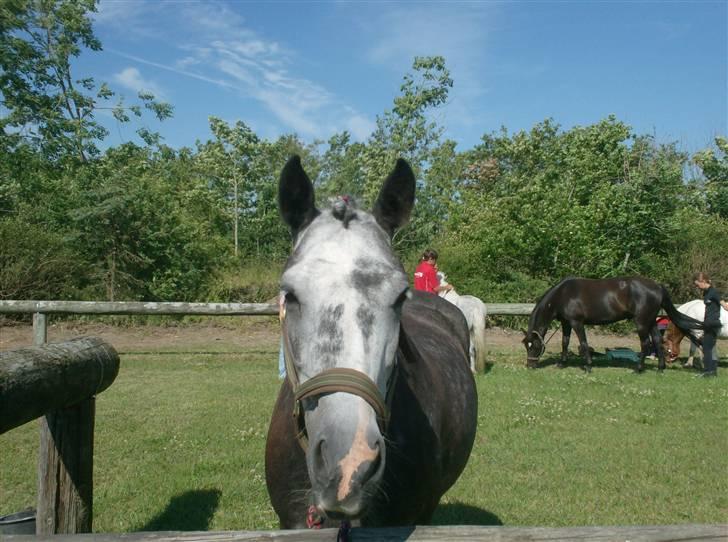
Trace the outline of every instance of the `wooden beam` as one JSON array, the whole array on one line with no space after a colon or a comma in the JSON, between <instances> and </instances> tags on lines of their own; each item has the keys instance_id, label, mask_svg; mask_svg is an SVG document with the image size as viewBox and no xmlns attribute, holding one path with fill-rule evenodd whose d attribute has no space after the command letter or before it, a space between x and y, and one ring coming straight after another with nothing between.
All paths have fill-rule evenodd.
<instances>
[{"instance_id":1,"label":"wooden beam","mask_svg":"<svg viewBox=\"0 0 728 542\"><path fill-rule=\"evenodd\" d=\"M39 313L35 312L37 313L33 313L33 346L41 346L47 342L47 315L43 313Z\"/></svg>"},{"instance_id":2,"label":"wooden beam","mask_svg":"<svg viewBox=\"0 0 728 542\"><path fill-rule=\"evenodd\" d=\"M461 526L425 526L373 529L356 528L351 531L352 540L378 542L425 542L445 540L459 542L519 542L541 540L553 540L577 542L622 542L626 540L646 542L691 541L728 541L728 524L686 524L680 525L646 526L582 527L551 528L547 527ZM32 537L19 535L5 536L5 542L45 541L50 542L260 542L281 541L336 541L337 530L332 529L316 530L264 531L198 532L144 532L117 534L95 534L57 537L45 536Z\"/></svg>"},{"instance_id":3,"label":"wooden beam","mask_svg":"<svg viewBox=\"0 0 728 542\"><path fill-rule=\"evenodd\" d=\"M160 302L118 302L42 301L2 300L0 304L0 313L43 313L137 315L146 314L169 315L210 315L214 316L259 315L278 315L278 305L265 303L194 303ZM487 315L530 315L535 305L531 303L485 303Z\"/></svg>"},{"instance_id":4,"label":"wooden beam","mask_svg":"<svg viewBox=\"0 0 728 542\"><path fill-rule=\"evenodd\" d=\"M92 532L93 506L93 454L95 411L95 397L85 399L70 407L57 410L48 414L40 419L40 443L38 463L38 483L36 525L36 534L65 534L88 533Z\"/></svg>"},{"instance_id":5,"label":"wooden beam","mask_svg":"<svg viewBox=\"0 0 728 542\"><path fill-rule=\"evenodd\" d=\"M119 369L119 356L112 346L97 337L83 337L65 342L0 352L0 434L52 411L69 407L93 396L109 387L116 377Z\"/></svg>"},{"instance_id":6,"label":"wooden beam","mask_svg":"<svg viewBox=\"0 0 728 542\"><path fill-rule=\"evenodd\" d=\"M170 315L250 315L278 315L278 304L240 303L193 303L171 302L105 302L83 301L43 301L1 300L0 305L0 313L54 313L126 315L147 314Z\"/></svg>"}]
</instances>

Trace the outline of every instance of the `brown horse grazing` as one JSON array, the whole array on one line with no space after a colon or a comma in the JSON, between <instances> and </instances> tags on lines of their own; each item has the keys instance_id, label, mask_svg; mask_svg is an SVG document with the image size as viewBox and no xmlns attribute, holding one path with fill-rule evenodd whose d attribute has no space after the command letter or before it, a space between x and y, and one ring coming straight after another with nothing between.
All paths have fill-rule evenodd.
<instances>
[{"instance_id":1,"label":"brown horse grazing","mask_svg":"<svg viewBox=\"0 0 728 542\"><path fill-rule=\"evenodd\" d=\"M671 322L667 327L663 341L663 346L668 362L674 362L680 355L680 345L686 334ZM677 309L679 312L697 320L703 321L705 313L705 302L701 299L695 299L680 305ZM728 339L728 311L721 307L720 312L720 317L721 327L718 331L718 338L723 340ZM693 359L698 345L691 341L689 357L683 366L688 367L693 367ZM699 338L702 337L702 332L698 331L695 335Z\"/></svg>"},{"instance_id":2,"label":"brown horse grazing","mask_svg":"<svg viewBox=\"0 0 728 542\"><path fill-rule=\"evenodd\" d=\"M266 478L268 491L282 528L333 526L355 519L363 526L398 526L428 523L442 495L458 478L469 458L477 423L477 394L468 363L468 328L462 313L453 305L435 295L409 291L407 276L391 249L391 234L407 220L414 202L415 178L407 163L400 159L385 183L371 214L355 208L348 198L342 198L329 210L319 211L314 205L313 188L297 156L288 161L280 177L279 208L294 237L294 247L281 279L282 299L281 316L287 372L272 414L266 446Z\"/></svg>"},{"instance_id":3,"label":"brown horse grazing","mask_svg":"<svg viewBox=\"0 0 728 542\"><path fill-rule=\"evenodd\" d=\"M580 343L580 353L586 362L585 370L591 371L591 353L587 342L584 324L601 325L629 319L635 322L641 343L641 351L636 371L641 372L644 368L644 358L650 354L652 344L661 345L661 338L656 325L656 318L661 308L665 310L672 322L688 336L694 337L693 330L703 330L703 323L679 312L674 306L666 289L654 281L644 277L636 276L608 279L567 278L548 290L537 303L530 317L529 326L523 341L527 351L527 366L534 367L545 350L544 336L551 321L560 320L562 328L562 349L560 367L566 362L571 331L575 331ZM657 348L659 360L658 366L661 371L665 368L665 356L662 348Z\"/></svg>"}]
</instances>

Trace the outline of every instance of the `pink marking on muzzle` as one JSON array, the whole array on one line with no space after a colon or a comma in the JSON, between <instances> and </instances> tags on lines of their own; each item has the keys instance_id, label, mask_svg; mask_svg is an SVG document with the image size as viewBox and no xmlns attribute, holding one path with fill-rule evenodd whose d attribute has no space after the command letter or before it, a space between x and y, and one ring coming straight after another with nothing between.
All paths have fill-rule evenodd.
<instances>
[{"instance_id":1,"label":"pink marking on muzzle","mask_svg":"<svg viewBox=\"0 0 728 542\"><path fill-rule=\"evenodd\" d=\"M358 426L350 451L339 463L342 474L342 478L337 493L337 497L341 502L350 494L353 476L354 474L365 461L375 461L380 452L375 448L369 447L366 437L367 419L365 415L367 410L366 406L361 405Z\"/></svg>"}]
</instances>

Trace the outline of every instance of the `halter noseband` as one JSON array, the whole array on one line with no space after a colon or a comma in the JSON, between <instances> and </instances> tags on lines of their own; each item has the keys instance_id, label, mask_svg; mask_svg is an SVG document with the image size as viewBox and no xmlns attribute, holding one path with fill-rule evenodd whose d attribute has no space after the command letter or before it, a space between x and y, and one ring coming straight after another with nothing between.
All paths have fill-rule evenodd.
<instances>
[{"instance_id":1,"label":"halter noseband","mask_svg":"<svg viewBox=\"0 0 728 542\"><path fill-rule=\"evenodd\" d=\"M386 398L382 396L376 384L363 372L349 368L333 368L324 370L305 382L300 384L285 320L285 306L281 305L279 315L281 326L284 350L284 358L287 377L294 395L294 405L292 414L296 421L298 431L297 438L302 448L306 451L308 444L308 439L302 402L304 399L337 392L349 393L361 397L372 407L377 417L377 421L381 434L385 434L387 429L391 404L398 371L398 360L395 358L395 364L388 382Z\"/></svg>"},{"instance_id":2,"label":"halter noseband","mask_svg":"<svg viewBox=\"0 0 728 542\"><path fill-rule=\"evenodd\" d=\"M541 343L541 348L540 353L536 356L527 356L527 361L538 361L544 353L546 349L546 343L549 341L545 341L543 336L536 330L532 330L532 333L536 335L540 339ZM553 334L547 339L550 340L553 336Z\"/></svg>"}]
</instances>

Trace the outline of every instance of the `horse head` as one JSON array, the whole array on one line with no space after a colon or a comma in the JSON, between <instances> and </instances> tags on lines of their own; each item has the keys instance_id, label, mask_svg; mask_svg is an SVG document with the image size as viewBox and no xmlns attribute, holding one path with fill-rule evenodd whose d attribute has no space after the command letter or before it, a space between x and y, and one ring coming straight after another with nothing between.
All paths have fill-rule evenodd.
<instances>
[{"instance_id":1,"label":"horse head","mask_svg":"<svg viewBox=\"0 0 728 542\"><path fill-rule=\"evenodd\" d=\"M527 367L535 367L541 357L545 351L545 342L543 334L533 328L529 331L523 330L524 337L522 341L526 349L527 355Z\"/></svg>"},{"instance_id":2,"label":"horse head","mask_svg":"<svg viewBox=\"0 0 728 542\"><path fill-rule=\"evenodd\" d=\"M323 514L334 519L362 517L372 496L376 494L385 466L385 442L388 402L395 376L402 304L409 295L407 275L391 247L391 235L407 222L414 203L415 180L411 168L401 159L384 183L371 213L358 209L348 197L339 198L329 210L316 209L313 185L303 169L299 157L295 156L288 161L281 174L279 188L279 209L293 236L293 248L281 278L281 316L289 381L294 391L300 430L305 436L306 463L312 488L312 504Z\"/></svg>"},{"instance_id":3,"label":"horse head","mask_svg":"<svg viewBox=\"0 0 728 542\"><path fill-rule=\"evenodd\" d=\"M680 356L680 344L684 336L682 332L671 322L666 329L662 345L668 361L673 362Z\"/></svg>"}]
</instances>

